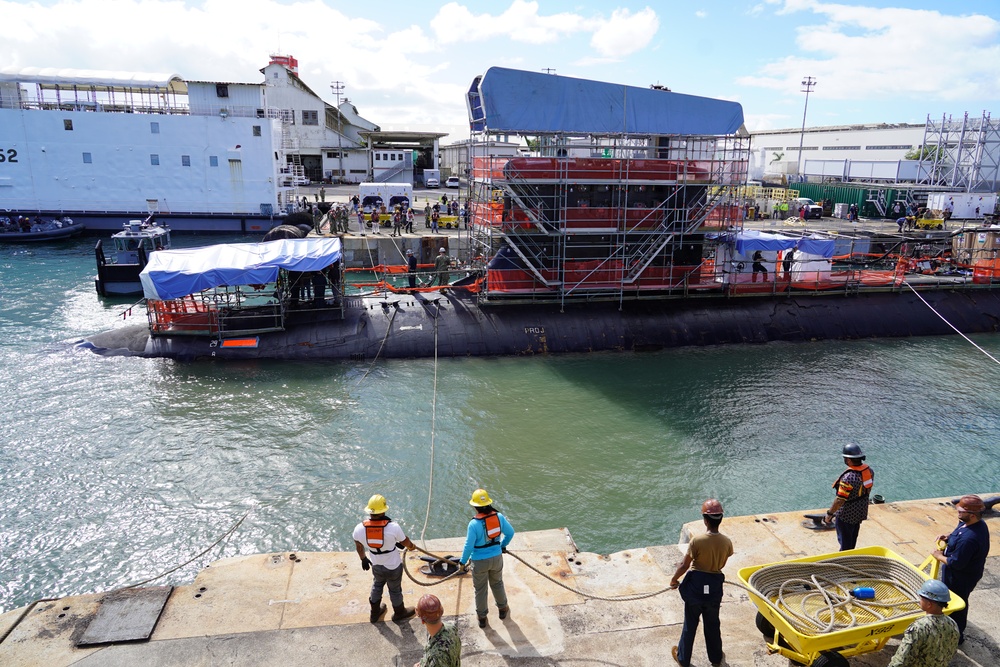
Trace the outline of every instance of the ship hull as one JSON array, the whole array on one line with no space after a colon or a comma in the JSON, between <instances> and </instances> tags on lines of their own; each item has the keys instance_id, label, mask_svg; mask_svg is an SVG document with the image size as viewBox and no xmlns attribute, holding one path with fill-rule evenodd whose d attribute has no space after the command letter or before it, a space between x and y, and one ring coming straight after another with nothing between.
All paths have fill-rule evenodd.
<instances>
[{"instance_id":1,"label":"ship hull","mask_svg":"<svg viewBox=\"0 0 1000 667\"><path fill-rule=\"evenodd\" d=\"M400 295L389 298L349 298L343 320L322 311L290 312L285 330L241 338L240 346L228 347L213 337L143 335L137 326L93 336L84 344L102 354L186 359L349 359L535 355L609 351L643 351L689 346L945 335L955 332L942 317L964 333L996 332L1000 326L1000 290L974 289L941 289L921 293L887 291L851 295L817 294L741 297L720 296L634 301L578 304L481 305L467 295Z\"/></svg>"}]
</instances>

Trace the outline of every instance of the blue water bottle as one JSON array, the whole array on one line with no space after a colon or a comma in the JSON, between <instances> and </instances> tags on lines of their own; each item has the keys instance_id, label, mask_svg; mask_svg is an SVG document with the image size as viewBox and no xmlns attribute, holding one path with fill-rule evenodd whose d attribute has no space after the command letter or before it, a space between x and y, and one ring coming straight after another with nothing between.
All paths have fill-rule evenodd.
<instances>
[{"instance_id":1,"label":"blue water bottle","mask_svg":"<svg viewBox=\"0 0 1000 667\"><path fill-rule=\"evenodd\" d=\"M861 600L869 600L875 598L875 589L871 587L856 587L851 590L851 595L855 598Z\"/></svg>"}]
</instances>

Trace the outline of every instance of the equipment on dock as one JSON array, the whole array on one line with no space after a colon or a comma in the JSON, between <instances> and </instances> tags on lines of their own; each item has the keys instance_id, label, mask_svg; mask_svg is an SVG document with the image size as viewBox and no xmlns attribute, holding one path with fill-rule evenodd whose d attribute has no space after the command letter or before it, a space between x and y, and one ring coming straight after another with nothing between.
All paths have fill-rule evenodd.
<instances>
[{"instance_id":1,"label":"equipment on dock","mask_svg":"<svg viewBox=\"0 0 1000 667\"><path fill-rule=\"evenodd\" d=\"M891 637L902 634L912 622L921 617L919 598L929 583L940 599L945 595L931 583L936 569L930 558L918 569L901 556L883 547L869 547L847 551L742 568L737 574L758 609L757 626L764 636L769 652L776 653L802 664L817 667L848 667L847 658L882 649ZM945 588L948 614L964 608L965 602ZM931 567L930 576L923 571Z\"/></svg>"}]
</instances>

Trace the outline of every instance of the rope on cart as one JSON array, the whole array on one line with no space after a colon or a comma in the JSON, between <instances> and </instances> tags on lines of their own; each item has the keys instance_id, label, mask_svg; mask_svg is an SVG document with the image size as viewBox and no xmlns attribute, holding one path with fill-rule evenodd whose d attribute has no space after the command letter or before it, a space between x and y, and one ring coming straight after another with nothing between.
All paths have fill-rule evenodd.
<instances>
[{"instance_id":1,"label":"rope on cart","mask_svg":"<svg viewBox=\"0 0 1000 667\"><path fill-rule=\"evenodd\" d=\"M765 600L796 630L812 634L829 633L871 623L878 623L911 615L919 610L918 590L926 579L907 563L884 557L859 555L838 557L823 561L804 563L780 563L762 568L750 576L748 591ZM850 592L857 587L877 587L880 599L856 599Z\"/></svg>"}]
</instances>

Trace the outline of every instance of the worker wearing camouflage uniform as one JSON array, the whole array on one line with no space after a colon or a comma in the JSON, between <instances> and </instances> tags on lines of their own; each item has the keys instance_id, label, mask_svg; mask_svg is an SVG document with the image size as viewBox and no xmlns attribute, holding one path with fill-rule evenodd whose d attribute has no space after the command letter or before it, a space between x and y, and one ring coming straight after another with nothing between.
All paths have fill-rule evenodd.
<instances>
[{"instance_id":1,"label":"worker wearing camouflage uniform","mask_svg":"<svg viewBox=\"0 0 1000 667\"><path fill-rule=\"evenodd\" d=\"M900 644L887 667L947 667L957 651L959 640L959 629L954 620L943 614L943 610L947 605L950 598L950 590L939 580L927 580L918 593L921 608L927 615L913 622L906 631Z\"/></svg>"},{"instance_id":2,"label":"worker wearing camouflage uniform","mask_svg":"<svg viewBox=\"0 0 1000 667\"><path fill-rule=\"evenodd\" d=\"M428 633L428 642L425 648L423 658L413 667L461 667L461 641L457 628L453 625L446 625L442 623L443 608L439 599L431 594L426 594L420 598L415 611Z\"/></svg>"}]
</instances>

